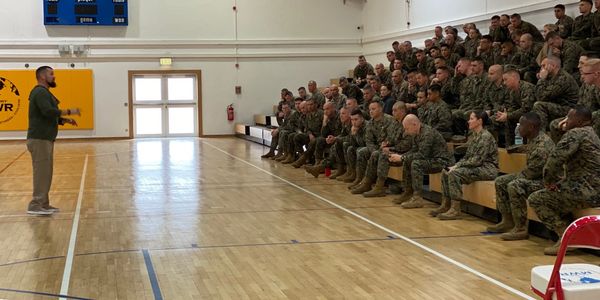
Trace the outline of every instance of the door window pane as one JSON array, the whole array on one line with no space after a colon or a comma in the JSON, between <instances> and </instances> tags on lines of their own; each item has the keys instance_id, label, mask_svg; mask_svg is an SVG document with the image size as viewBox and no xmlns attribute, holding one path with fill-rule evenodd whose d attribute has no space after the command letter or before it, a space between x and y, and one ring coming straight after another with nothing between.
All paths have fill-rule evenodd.
<instances>
[{"instance_id":1,"label":"door window pane","mask_svg":"<svg viewBox=\"0 0 600 300\"><path fill-rule=\"evenodd\" d=\"M194 78L172 77L174 78L168 78L168 100L171 101L194 100Z\"/></svg>"},{"instance_id":2,"label":"door window pane","mask_svg":"<svg viewBox=\"0 0 600 300\"><path fill-rule=\"evenodd\" d=\"M169 127L169 134L191 134L195 133L194 118L194 107L168 107Z\"/></svg>"},{"instance_id":3,"label":"door window pane","mask_svg":"<svg viewBox=\"0 0 600 300\"><path fill-rule=\"evenodd\" d=\"M154 101L161 100L162 96L161 78L135 78L135 101Z\"/></svg>"},{"instance_id":4,"label":"door window pane","mask_svg":"<svg viewBox=\"0 0 600 300\"><path fill-rule=\"evenodd\" d=\"M136 135L162 134L162 108L158 107L156 108L136 108L135 120L136 122Z\"/></svg>"}]
</instances>

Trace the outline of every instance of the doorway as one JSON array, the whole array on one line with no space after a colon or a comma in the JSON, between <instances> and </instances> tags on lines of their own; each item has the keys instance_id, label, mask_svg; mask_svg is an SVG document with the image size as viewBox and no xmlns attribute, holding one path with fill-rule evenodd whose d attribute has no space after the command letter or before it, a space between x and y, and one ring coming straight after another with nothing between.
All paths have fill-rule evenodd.
<instances>
[{"instance_id":1,"label":"doorway","mask_svg":"<svg viewBox=\"0 0 600 300\"><path fill-rule=\"evenodd\" d=\"M201 92L201 74L200 70L190 71L129 71L129 88L130 138L159 137L186 137L202 135Z\"/></svg>"}]
</instances>

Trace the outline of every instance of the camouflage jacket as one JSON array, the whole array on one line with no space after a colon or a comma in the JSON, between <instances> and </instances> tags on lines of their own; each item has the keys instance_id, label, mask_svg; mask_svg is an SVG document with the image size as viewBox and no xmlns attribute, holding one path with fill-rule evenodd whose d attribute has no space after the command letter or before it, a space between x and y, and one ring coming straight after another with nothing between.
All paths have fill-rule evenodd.
<instances>
[{"instance_id":1,"label":"camouflage jacket","mask_svg":"<svg viewBox=\"0 0 600 300\"><path fill-rule=\"evenodd\" d=\"M572 32L570 38L572 40L580 40L585 39L591 37L592 33L594 18L594 13L590 13L586 16L580 15L575 18L572 24Z\"/></svg>"},{"instance_id":2,"label":"camouflage jacket","mask_svg":"<svg viewBox=\"0 0 600 300\"><path fill-rule=\"evenodd\" d=\"M479 39L469 39L471 40L465 42L463 45L463 46L465 49L465 57L473 59L471 58L473 58L477 56L477 48L479 45Z\"/></svg>"},{"instance_id":3,"label":"camouflage jacket","mask_svg":"<svg viewBox=\"0 0 600 300\"><path fill-rule=\"evenodd\" d=\"M536 59L540 51L542 46L538 44L534 44L529 51L522 50L518 50L512 58L510 64L515 65L520 73L529 72L536 72L540 69Z\"/></svg>"},{"instance_id":4,"label":"camouflage jacket","mask_svg":"<svg viewBox=\"0 0 600 300\"><path fill-rule=\"evenodd\" d=\"M507 119L514 123L517 123L521 116L526 113L532 110L534 104L536 100L535 91L535 86L528 82L524 81L520 81L519 86L519 91L508 91L506 95L507 99L505 99L504 104L504 108L506 108L508 114Z\"/></svg>"},{"instance_id":5,"label":"camouflage jacket","mask_svg":"<svg viewBox=\"0 0 600 300\"><path fill-rule=\"evenodd\" d=\"M600 187L600 140L590 125L582 128L573 128L566 132L558 143L546 162L543 172L544 183L547 184L559 183L563 178L568 181L577 183L587 190L593 190L596 194ZM566 173L564 167L566 165Z\"/></svg>"},{"instance_id":6,"label":"camouflage jacket","mask_svg":"<svg viewBox=\"0 0 600 300\"><path fill-rule=\"evenodd\" d=\"M363 123L363 124L359 129L356 134L354 134L350 133L350 135L349 142L351 146L358 147L365 147L366 145L365 137L366 133L366 123Z\"/></svg>"},{"instance_id":7,"label":"camouflage jacket","mask_svg":"<svg viewBox=\"0 0 600 300\"><path fill-rule=\"evenodd\" d=\"M344 94L338 94L338 96L334 98L331 99L331 102L333 102L337 108L335 109L339 111L343 106L344 108L347 98Z\"/></svg>"},{"instance_id":8,"label":"camouflage jacket","mask_svg":"<svg viewBox=\"0 0 600 300\"><path fill-rule=\"evenodd\" d=\"M328 119L328 121L321 129L320 136L325 138L329 136L330 135L334 136L338 136L341 133L342 129L342 125L339 114L335 113L337 114L331 119Z\"/></svg>"},{"instance_id":9,"label":"camouflage jacket","mask_svg":"<svg viewBox=\"0 0 600 300\"><path fill-rule=\"evenodd\" d=\"M459 109L464 110L481 109L483 106L479 97L482 89L484 87L487 80L486 75L485 73L481 75L471 75L461 82L460 89L460 104Z\"/></svg>"},{"instance_id":10,"label":"camouflage jacket","mask_svg":"<svg viewBox=\"0 0 600 300\"><path fill-rule=\"evenodd\" d=\"M475 167L491 167L498 168L498 150L495 138L487 130L483 129L478 133L473 132L472 136L465 146L467 149L465 156L455 165L458 167L474 168Z\"/></svg>"},{"instance_id":11,"label":"camouflage jacket","mask_svg":"<svg viewBox=\"0 0 600 300\"><path fill-rule=\"evenodd\" d=\"M319 91L317 90L316 92L311 95L310 99L314 100L315 103L319 109L321 109L326 100L325 101L325 96Z\"/></svg>"},{"instance_id":12,"label":"camouflage jacket","mask_svg":"<svg viewBox=\"0 0 600 300\"><path fill-rule=\"evenodd\" d=\"M549 136L543 132L540 132L537 136L526 145L527 160L525 169L518 174L519 177L531 180L541 180L543 177L543 171L544 165L548 159L549 156L554 149L555 144Z\"/></svg>"},{"instance_id":13,"label":"camouflage jacket","mask_svg":"<svg viewBox=\"0 0 600 300\"><path fill-rule=\"evenodd\" d=\"M506 41L510 39L510 36L509 31L507 27L503 27L499 26L498 27L494 29L490 28L489 31L489 35L492 36L493 42L502 42Z\"/></svg>"},{"instance_id":14,"label":"camouflage jacket","mask_svg":"<svg viewBox=\"0 0 600 300\"><path fill-rule=\"evenodd\" d=\"M563 106L571 107L575 106L578 100L578 86L574 78L564 70L561 69L557 75L539 80L536 86L536 93L537 101L556 103Z\"/></svg>"},{"instance_id":15,"label":"camouflage jacket","mask_svg":"<svg viewBox=\"0 0 600 300\"><path fill-rule=\"evenodd\" d=\"M303 124L303 114L298 111L294 110L293 110L288 118L284 118L284 124L280 126L282 129L290 131L295 131L298 129L303 127L302 122Z\"/></svg>"},{"instance_id":16,"label":"camouflage jacket","mask_svg":"<svg viewBox=\"0 0 600 300\"><path fill-rule=\"evenodd\" d=\"M380 148L381 143L386 139L386 135L388 128L394 120L392 116L384 114L382 118L379 120L372 119L367 123L365 133L365 142L367 147L374 151Z\"/></svg>"},{"instance_id":17,"label":"camouflage jacket","mask_svg":"<svg viewBox=\"0 0 600 300\"><path fill-rule=\"evenodd\" d=\"M558 27L561 38L565 39L569 37L572 33L574 20L569 16L565 15L562 19L560 19L554 24L558 26Z\"/></svg>"},{"instance_id":18,"label":"camouflage jacket","mask_svg":"<svg viewBox=\"0 0 600 300\"><path fill-rule=\"evenodd\" d=\"M454 164L454 158L448 148L444 139L440 133L431 127L425 124L424 123L421 127L420 133L412 139L412 145L410 151L404 154L406 160L423 160L440 163L445 167Z\"/></svg>"},{"instance_id":19,"label":"camouflage jacket","mask_svg":"<svg viewBox=\"0 0 600 300\"><path fill-rule=\"evenodd\" d=\"M525 21L521 21L521 23L519 27L518 27L514 29L519 29L523 34L528 33L532 35L534 41L539 42L544 42L544 38L541 33L539 29L537 27L530 23Z\"/></svg>"},{"instance_id":20,"label":"camouflage jacket","mask_svg":"<svg viewBox=\"0 0 600 300\"><path fill-rule=\"evenodd\" d=\"M492 112L503 110L503 108L507 108L504 100L508 100L507 94L508 92L506 88L501 84L498 87L494 82L488 81L486 87L482 91L481 96L482 94L482 108L487 111L494 111Z\"/></svg>"},{"instance_id":21,"label":"camouflage jacket","mask_svg":"<svg viewBox=\"0 0 600 300\"><path fill-rule=\"evenodd\" d=\"M447 135L452 133L452 114L450 109L448 105L444 102L440 100L436 102L428 102L424 105L424 109L420 112L419 117L422 122L443 134L447 137Z\"/></svg>"},{"instance_id":22,"label":"camouflage jacket","mask_svg":"<svg viewBox=\"0 0 600 300\"><path fill-rule=\"evenodd\" d=\"M391 94L393 98L397 101L405 101L408 97L409 92L408 91L408 82L404 80L399 84L394 84L392 88Z\"/></svg>"},{"instance_id":23,"label":"camouflage jacket","mask_svg":"<svg viewBox=\"0 0 600 300\"><path fill-rule=\"evenodd\" d=\"M357 80L359 78L364 79L366 78L368 74L375 74L373 66L369 63L368 63L363 66L358 65L354 68L353 75L355 80Z\"/></svg>"},{"instance_id":24,"label":"camouflage jacket","mask_svg":"<svg viewBox=\"0 0 600 300\"><path fill-rule=\"evenodd\" d=\"M404 135L404 130L402 122L394 119L390 125L387 129L385 141L387 141L388 145L391 149L392 152L399 153L403 153L409 150L411 146L411 141L410 137Z\"/></svg>"},{"instance_id":25,"label":"camouflage jacket","mask_svg":"<svg viewBox=\"0 0 600 300\"><path fill-rule=\"evenodd\" d=\"M322 110L316 110L318 111L307 114L305 121L305 132L308 134L312 134L315 136L319 136L322 128L323 112Z\"/></svg>"},{"instance_id":26,"label":"camouflage jacket","mask_svg":"<svg viewBox=\"0 0 600 300\"><path fill-rule=\"evenodd\" d=\"M569 40L563 40L563 44L560 50L560 57L562 69L572 75L579 72L578 67L579 60L580 56L584 53L584 49L577 43Z\"/></svg>"},{"instance_id":27,"label":"camouflage jacket","mask_svg":"<svg viewBox=\"0 0 600 300\"><path fill-rule=\"evenodd\" d=\"M600 110L600 89L597 85L583 83L579 89L579 94L578 92L579 98L578 105L585 106L593 112L599 110Z\"/></svg>"},{"instance_id":28,"label":"camouflage jacket","mask_svg":"<svg viewBox=\"0 0 600 300\"><path fill-rule=\"evenodd\" d=\"M357 100L359 104L362 102L363 98L363 94L361 90L357 85L350 83L349 82L347 86L346 87L342 89L342 94L346 95L347 98L353 98Z\"/></svg>"}]
</instances>

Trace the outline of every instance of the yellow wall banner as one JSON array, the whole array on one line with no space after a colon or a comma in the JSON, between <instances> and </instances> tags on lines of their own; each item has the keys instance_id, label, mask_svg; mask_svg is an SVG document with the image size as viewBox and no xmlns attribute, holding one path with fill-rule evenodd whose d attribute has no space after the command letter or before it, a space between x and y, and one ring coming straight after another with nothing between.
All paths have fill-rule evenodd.
<instances>
[{"instance_id":1,"label":"yellow wall banner","mask_svg":"<svg viewBox=\"0 0 600 300\"><path fill-rule=\"evenodd\" d=\"M37 81L35 77L35 70L0 70L0 131L23 131L28 129L28 117L29 95L32 89L37 85ZM93 71L88 69L82 70L66 70L54 69L56 79L57 87L49 89L55 97L60 101L59 108L63 109L76 107L81 109L81 116L71 116L78 123L77 127L66 124L59 129L93 129L94 125L93 78Z\"/></svg>"}]
</instances>

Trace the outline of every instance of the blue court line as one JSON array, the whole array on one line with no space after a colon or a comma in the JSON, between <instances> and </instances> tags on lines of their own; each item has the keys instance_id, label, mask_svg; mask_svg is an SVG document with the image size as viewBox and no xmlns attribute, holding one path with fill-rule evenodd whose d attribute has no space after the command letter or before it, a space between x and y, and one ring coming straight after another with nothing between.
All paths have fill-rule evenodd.
<instances>
[{"instance_id":1,"label":"blue court line","mask_svg":"<svg viewBox=\"0 0 600 300\"><path fill-rule=\"evenodd\" d=\"M163 299L158 281L152 262L149 252L147 249L143 249L142 251L147 269L154 296L155 300L161 300Z\"/></svg>"},{"instance_id":2,"label":"blue court line","mask_svg":"<svg viewBox=\"0 0 600 300\"><path fill-rule=\"evenodd\" d=\"M49 293L43 292L28 291L22 290L10 289L4 288L0 288L0 291L12 292L16 293L27 294L42 296L53 297L69 299L84 300L93 300L90 298L85 298L72 296L56 294Z\"/></svg>"}]
</instances>

